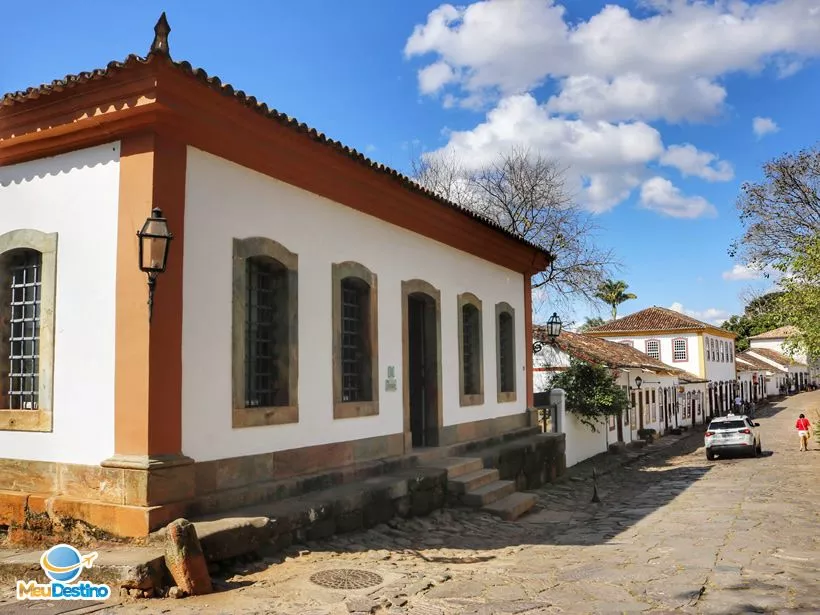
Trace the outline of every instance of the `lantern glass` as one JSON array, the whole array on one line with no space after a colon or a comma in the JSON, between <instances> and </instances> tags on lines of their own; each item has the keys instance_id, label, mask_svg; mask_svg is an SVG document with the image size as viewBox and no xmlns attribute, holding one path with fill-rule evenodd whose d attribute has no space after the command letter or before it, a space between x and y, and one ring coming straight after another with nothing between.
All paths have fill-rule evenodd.
<instances>
[{"instance_id":1,"label":"lantern glass","mask_svg":"<svg viewBox=\"0 0 820 615\"><path fill-rule=\"evenodd\" d=\"M561 331L562 327L562 323L556 312L549 319L546 324L547 334L552 340L560 336Z\"/></svg>"},{"instance_id":2,"label":"lantern glass","mask_svg":"<svg viewBox=\"0 0 820 615\"><path fill-rule=\"evenodd\" d=\"M635 382L636 388L640 389L641 386L643 381L641 377L639 376L638 375L635 379Z\"/></svg>"},{"instance_id":3,"label":"lantern glass","mask_svg":"<svg viewBox=\"0 0 820 615\"><path fill-rule=\"evenodd\" d=\"M161 273L166 269L169 246L172 235L168 229L167 220L162 217L161 209L155 208L152 212L152 216L148 218L142 228L138 233L139 241L139 264L141 271L149 273Z\"/></svg>"}]
</instances>

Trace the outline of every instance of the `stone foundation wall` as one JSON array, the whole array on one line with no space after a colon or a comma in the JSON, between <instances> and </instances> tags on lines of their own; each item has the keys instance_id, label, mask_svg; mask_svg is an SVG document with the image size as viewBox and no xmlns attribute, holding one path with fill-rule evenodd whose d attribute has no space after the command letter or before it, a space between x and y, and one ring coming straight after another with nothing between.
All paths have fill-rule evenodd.
<instances>
[{"instance_id":1,"label":"stone foundation wall","mask_svg":"<svg viewBox=\"0 0 820 615\"><path fill-rule=\"evenodd\" d=\"M96 529L114 536L135 537L145 536L178 517L196 518L229 510L287 499L402 471L419 463L420 455L403 455L404 434L393 435L265 454L163 467L140 468L79 465L0 459L0 526L15 528L18 535L57 532L79 520ZM515 451L514 443L523 436L534 433L531 412L448 427L445 440L456 443L440 450L442 455L462 455L492 447L509 447L485 459L485 466L499 467L503 478L514 478L520 488L533 488L563 472L562 436L550 434L542 436L553 444L526 444L527 452ZM424 514L422 500L439 501L424 488L411 505L411 514ZM334 524L343 527L356 522L354 517L334 517ZM403 514L403 501L391 501L397 515Z\"/></svg>"}]
</instances>

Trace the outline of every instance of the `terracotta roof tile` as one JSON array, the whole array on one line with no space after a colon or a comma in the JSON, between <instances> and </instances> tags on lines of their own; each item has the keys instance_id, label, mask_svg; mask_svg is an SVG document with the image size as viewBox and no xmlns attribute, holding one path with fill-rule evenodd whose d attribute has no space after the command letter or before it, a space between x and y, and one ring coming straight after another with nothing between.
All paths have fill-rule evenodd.
<instances>
[{"instance_id":1,"label":"terracotta roof tile","mask_svg":"<svg viewBox=\"0 0 820 615\"><path fill-rule=\"evenodd\" d=\"M770 349L758 348L751 348L745 353L753 353L784 366L807 366L800 362L799 362L784 354Z\"/></svg>"},{"instance_id":2,"label":"terracotta roof tile","mask_svg":"<svg viewBox=\"0 0 820 615\"><path fill-rule=\"evenodd\" d=\"M795 326L787 325L750 337L751 340L780 339L784 339L799 332Z\"/></svg>"},{"instance_id":3,"label":"terracotta roof tile","mask_svg":"<svg viewBox=\"0 0 820 615\"><path fill-rule=\"evenodd\" d=\"M655 369L671 372L676 369L631 347L591 336L566 331L562 331L555 344L562 350L574 358L611 367ZM548 341L544 327L536 325L533 329L535 338L541 341Z\"/></svg>"},{"instance_id":4,"label":"terracotta roof tile","mask_svg":"<svg viewBox=\"0 0 820 615\"><path fill-rule=\"evenodd\" d=\"M145 58L131 53L123 62L112 61L105 68L80 73L21 91L6 93L0 99L0 114L3 109L63 92L93 81L105 79L139 64L146 64L156 61L165 61L183 73L205 84L215 92L231 97L256 112L326 146L331 148L376 172L385 174L406 190L422 195L477 221L512 239L545 254L551 261L554 257L541 247L506 229L494 221L444 198L417 183L403 174L383 164L373 161L360 152L328 137L324 134L296 119L274 109L228 84L222 82L219 77L209 76L205 70L193 67L188 61L175 61L165 52L151 51Z\"/></svg>"},{"instance_id":5,"label":"terracotta roof tile","mask_svg":"<svg viewBox=\"0 0 820 615\"><path fill-rule=\"evenodd\" d=\"M714 326L670 309L654 306L587 330L586 333L625 333L637 331L673 331L677 330L718 328Z\"/></svg>"},{"instance_id":6,"label":"terracotta roof tile","mask_svg":"<svg viewBox=\"0 0 820 615\"><path fill-rule=\"evenodd\" d=\"M782 372L783 370L751 355L746 352L742 352L735 355L735 362L738 367L739 368L742 364L746 371L758 370L761 371L769 371ZM738 369L737 371L744 371L743 369Z\"/></svg>"}]
</instances>

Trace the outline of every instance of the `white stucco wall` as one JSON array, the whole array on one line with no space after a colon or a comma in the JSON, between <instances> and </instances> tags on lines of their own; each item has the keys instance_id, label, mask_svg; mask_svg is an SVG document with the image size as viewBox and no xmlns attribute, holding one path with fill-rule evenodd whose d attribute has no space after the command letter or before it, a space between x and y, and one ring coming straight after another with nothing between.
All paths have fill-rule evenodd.
<instances>
[{"instance_id":1,"label":"white stucco wall","mask_svg":"<svg viewBox=\"0 0 820 615\"><path fill-rule=\"evenodd\" d=\"M53 431L49 433L0 431L0 457L85 464L96 464L114 453L114 346L115 290L119 177L119 143L113 143L53 157L0 168L0 234L17 229L29 229L58 234L55 318Z\"/></svg>"},{"instance_id":2,"label":"white stucco wall","mask_svg":"<svg viewBox=\"0 0 820 615\"><path fill-rule=\"evenodd\" d=\"M728 338L704 334L704 348L706 371L705 377L715 382L728 381L736 379L736 367L734 359L734 341ZM709 345L711 340L714 340L716 344L724 344L730 354L724 354L725 359L722 361L718 360L712 355L706 352L707 345Z\"/></svg>"},{"instance_id":3,"label":"white stucco wall","mask_svg":"<svg viewBox=\"0 0 820 615\"><path fill-rule=\"evenodd\" d=\"M531 345L524 335L524 276L190 147L188 151L185 242L183 348L183 452L198 461L253 454L403 432L401 313L401 281L419 277L441 290L443 417L444 426L524 412L526 406L525 353ZM274 239L299 256L299 280L299 424L231 429L231 342L232 240L258 235ZM379 379L379 416L334 420L332 414L332 342L331 263L356 260L378 275ZM484 405L459 407L458 385L457 293L470 291L483 301ZM497 404L495 303L506 300L515 310L517 402ZM396 367L397 391L384 391L388 365Z\"/></svg>"},{"instance_id":4,"label":"white stucco wall","mask_svg":"<svg viewBox=\"0 0 820 615\"><path fill-rule=\"evenodd\" d=\"M670 334L646 336L635 336L625 335L608 337L604 339L618 343L631 341L635 349L646 353L646 340L658 340L660 344L660 360L665 363L684 370L700 375L701 370L698 347L698 334L683 334ZM687 361L673 361L672 340L680 338L687 340Z\"/></svg>"}]
</instances>

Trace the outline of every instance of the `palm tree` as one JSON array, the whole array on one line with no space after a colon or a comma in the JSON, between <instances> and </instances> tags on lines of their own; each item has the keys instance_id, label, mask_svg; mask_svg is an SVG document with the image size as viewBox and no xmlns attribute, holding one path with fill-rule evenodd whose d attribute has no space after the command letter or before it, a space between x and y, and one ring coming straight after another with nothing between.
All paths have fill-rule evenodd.
<instances>
[{"instance_id":1,"label":"palm tree","mask_svg":"<svg viewBox=\"0 0 820 615\"><path fill-rule=\"evenodd\" d=\"M612 320L617 319L617 306L626 301L637 298L636 294L624 292L628 289L628 284L621 280L617 281L613 280L608 280L601 284L595 296L603 302L612 307Z\"/></svg>"}]
</instances>

